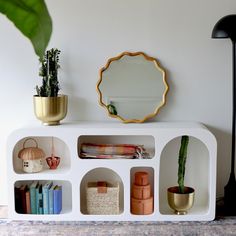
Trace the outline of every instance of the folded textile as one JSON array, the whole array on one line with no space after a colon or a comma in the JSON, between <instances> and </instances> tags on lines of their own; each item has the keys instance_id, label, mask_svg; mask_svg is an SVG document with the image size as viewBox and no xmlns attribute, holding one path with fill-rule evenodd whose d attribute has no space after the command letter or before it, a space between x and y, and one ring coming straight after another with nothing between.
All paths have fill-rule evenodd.
<instances>
[{"instance_id":1,"label":"folded textile","mask_svg":"<svg viewBox=\"0 0 236 236\"><path fill-rule=\"evenodd\" d=\"M81 152L84 153L97 154L118 155L123 155L128 154L133 155L140 151L141 146L130 144L99 144L87 143L83 143L81 146Z\"/></svg>"},{"instance_id":2,"label":"folded textile","mask_svg":"<svg viewBox=\"0 0 236 236\"><path fill-rule=\"evenodd\" d=\"M133 155L125 154L127 155L116 155L112 154L114 155L106 154L97 154L85 153L81 153L80 156L81 158L92 159L132 159L136 157Z\"/></svg>"}]
</instances>

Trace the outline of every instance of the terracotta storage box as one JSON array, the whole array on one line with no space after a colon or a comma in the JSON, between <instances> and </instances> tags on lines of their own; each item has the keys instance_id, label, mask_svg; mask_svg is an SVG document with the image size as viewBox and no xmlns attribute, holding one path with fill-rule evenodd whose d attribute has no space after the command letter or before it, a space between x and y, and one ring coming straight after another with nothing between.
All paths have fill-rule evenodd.
<instances>
[{"instance_id":1,"label":"terracotta storage box","mask_svg":"<svg viewBox=\"0 0 236 236\"><path fill-rule=\"evenodd\" d=\"M131 194L131 210L132 214L143 215L145 215L152 214L153 210L153 196L151 196L151 186L149 183L149 177L147 172L136 172L135 175L135 181L132 185Z\"/></svg>"}]
</instances>

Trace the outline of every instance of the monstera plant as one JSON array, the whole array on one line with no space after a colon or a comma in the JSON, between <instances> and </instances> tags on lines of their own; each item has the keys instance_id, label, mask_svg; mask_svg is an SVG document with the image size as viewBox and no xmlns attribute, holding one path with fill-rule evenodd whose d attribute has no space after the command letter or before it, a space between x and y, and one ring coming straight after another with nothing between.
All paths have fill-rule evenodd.
<instances>
[{"instance_id":1,"label":"monstera plant","mask_svg":"<svg viewBox=\"0 0 236 236\"><path fill-rule=\"evenodd\" d=\"M24 35L30 40L33 46L35 52L38 57L42 60L51 36L52 30L52 21L50 16L46 5L44 0L0 0L0 13L4 14L20 31Z\"/></svg>"}]
</instances>

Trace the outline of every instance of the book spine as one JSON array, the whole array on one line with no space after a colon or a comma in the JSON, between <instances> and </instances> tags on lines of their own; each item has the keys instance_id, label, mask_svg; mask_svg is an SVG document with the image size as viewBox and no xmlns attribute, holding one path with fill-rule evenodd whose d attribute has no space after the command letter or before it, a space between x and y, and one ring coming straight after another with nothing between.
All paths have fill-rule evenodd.
<instances>
[{"instance_id":1,"label":"book spine","mask_svg":"<svg viewBox=\"0 0 236 236\"><path fill-rule=\"evenodd\" d=\"M49 202L49 214L54 214L53 207L54 207L53 204L54 200L53 202L53 195L54 191L53 193L53 188L50 188L49 191L49 200L48 198Z\"/></svg>"},{"instance_id":2,"label":"book spine","mask_svg":"<svg viewBox=\"0 0 236 236\"><path fill-rule=\"evenodd\" d=\"M49 214L49 192L48 188L43 188L43 214Z\"/></svg>"},{"instance_id":3,"label":"book spine","mask_svg":"<svg viewBox=\"0 0 236 236\"><path fill-rule=\"evenodd\" d=\"M43 214L43 196L42 189L42 185L40 185L38 195L38 214Z\"/></svg>"},{"instance_id":4,"label":"book spine","mask_svg":"<svg viewBox=\"0 0 236 236\"><path fill-rule=\"evenodd\" d=\"M30 197L30 192L31 191L27 190L26 195L26 212L27 214L31 214L31 210Z\"/></svg>"},{"instance_id":5,"label":"book spine","mask_svg":"<svg viewBox=\"0 0 236 236\"><path fill-rule=\"evenodd\" d=\"M15 195L15 211L18 213L22 213L21 197L20 194L20 187L15 187L14 191Z\"/></svg>"},{"instance_id":6,"label":"book spine","mask_svg":"<svg viewBox=\"0 0 236 236\"><path fill-rule=\"evenodd\" d=\"M35 199L36 213L34 214L39 214L39 188L38 186L35 190Z\"/></svg>"},{"instance_id":7,"label":"book spine","mask_svg":"<svg viewBox=\"0 0 236 236\"><path fill-rule=\"evenodd\" d=\"M62 209L62 190L61 186L55 189L54 190L54 195L53 193L54 199L54 214L60 214L60 213Z\"/></svg>"},{"instance_id":8,"label":"book spine","mask_svg":"<svg viewBox=\"0 0 236 236\"><path fill-rule=\"evenodd\" d=\"M36 198L36 185L32 185L31 187L30 185L30 200L31 210L31 214L37 214L37 210L36 201L37 203Z\"/></svg>"},{"instance_id":9,"label":"book spine","mask_svg":"<svg viewBox=\"0 0 236 236\"><path fill-rule=\"evenodd\" d=\"M20 188L20 194L22 209L22 213L25 214L27 213L26 206L26 192L24 187Z\"/></svg>"}]
</instances>

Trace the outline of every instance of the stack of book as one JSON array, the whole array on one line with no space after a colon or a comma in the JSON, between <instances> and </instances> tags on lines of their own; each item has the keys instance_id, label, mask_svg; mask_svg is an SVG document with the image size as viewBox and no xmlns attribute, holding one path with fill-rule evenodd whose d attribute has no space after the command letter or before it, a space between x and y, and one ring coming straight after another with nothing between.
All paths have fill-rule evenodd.
<instances>
[{"instance_id":1,"label":"stack of book","mask_svg":"<svg viewBox=\"0 0 236 236\"><path fill-rule=\"evenodd\" d=\"M43 184L42 184L38 181L33 181L31 184L27 185L28 184L23 184L19 186L15 186L15 209L17 213L24 214L58 214L61 212L62 208L62 186L58 185L54 185L52 181L49 181Z\"/></svg>"}]
</instances>

